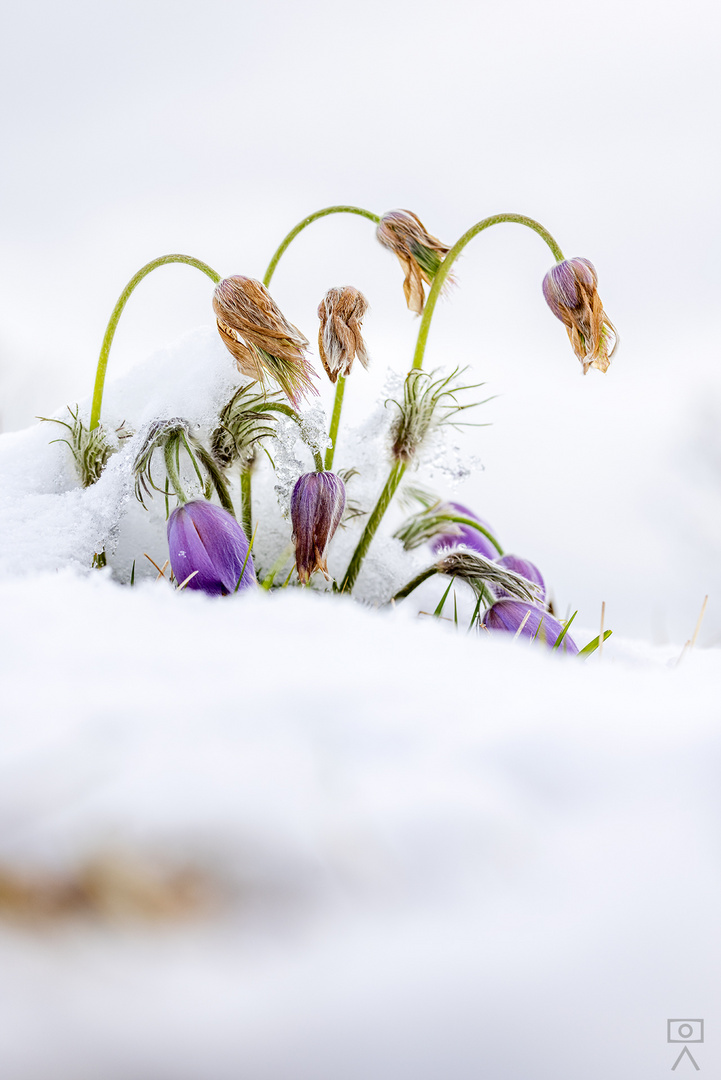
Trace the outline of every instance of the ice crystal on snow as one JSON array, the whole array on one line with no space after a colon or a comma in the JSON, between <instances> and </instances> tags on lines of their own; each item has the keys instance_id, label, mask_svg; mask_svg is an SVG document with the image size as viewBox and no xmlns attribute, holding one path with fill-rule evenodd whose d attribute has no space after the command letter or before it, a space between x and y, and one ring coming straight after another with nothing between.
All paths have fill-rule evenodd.
<instances>
[{"instance_id":1,"label":"ice crystal on snow","mask_svg":"<svg viewBox=\"0 0 721 1080\"><path fill-rule=\"evenodd\" d=\"M276 438L274 446L275 484L274 489L279 507L284 518L289 520L290 514L290 498L293 487L298 479L306 470L294 451L299 439L298 426L289 418L281 417L278 422Z\"/></svg>"}]
</instances>

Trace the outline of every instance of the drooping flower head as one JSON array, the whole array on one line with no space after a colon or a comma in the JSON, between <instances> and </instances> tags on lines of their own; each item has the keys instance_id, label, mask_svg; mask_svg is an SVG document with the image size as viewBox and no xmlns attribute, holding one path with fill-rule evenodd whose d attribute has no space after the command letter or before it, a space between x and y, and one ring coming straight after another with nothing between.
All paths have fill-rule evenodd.
<instances>
[{"instance_id":1,"label":"drooping flower head","mask_svg":"<svg viewBox=\"0 0 721 1080\"><path fill-rule=\"evenodd\" d=\"M312 369L305 355L308 342L299 329L287 321L262 283L247 277L236 275L224 279L215 287L213 305L221 338L233 356L240 372L264 385L268 376L278 383L296 409L306 394L318 392L312 382Z\"/></svg>"},{"instance_id":2,"label":"drooping flower head","mask_svg":"<svg viewBox=\"0 0 721 1080\"><path fill-rule=\"evenodd\" d=\"M208 502L196 500L177 507L170 516L167 527L170 563L175 578L180 585L196 571L185 587L203 591L211 595L234 594L242 573L239 589L256 586L256 576L247 538L241 526L227 510Z\"/></svg>"},{"instance_id":3,"label":"drooping flower head","mask_svg":"<svg viewBox=\"0 0 721 1080\"><path fill-rule=\"evenodd\" d=\"M504 555L496 560L498 564L516 573L537 586L537 603L545 602L546 592L545 582L539 569L530 561L514 555ZM502 588L495 588L495 594L499 599L508 597L510 594Z\"/></svg>"},{"instance_id":4,"label":"drooping flower head","mask_svg":"<svg viewBox=\"0 0 721 1080\"><path fill-rule=\"evenodd\" d=\"M428 233L419 218L412 212L405 210L394 210L383 215L376 231L378 241L396 255L405 273L404 292L408 308L415 313L422 314L425 303L424 283L430 285L450 247Z\"/></svg>"},{"instance_id":5,"label":"drooping flower head","mask_svg":"<svg viewBox=\"0 0 721 1080\"><path fill-rule=\"evenodd\" d=\"M443 531L435 534L429 541L432 551L436 553L446 548L451 548L462 545L489 559L497 559L499 553L494 546L484 534L469 525L449 521L443 525ZM493 535L493 529L473 512L461 504L450 502L433 509L438 513L450 514L475 520ZM516 570L516 566L508 566L509 569Z\"/></svg>"},{"instance_id":6,"label":"drooping flower head","mask_svg":"<svg viewBox=\"0 0 721 1080\"><path fill-rule=\"evenodd\" d=\"M511 596L532 605L534 590L530 583L511 570L499 566L496 561L485 557L476 552L471 552L460 549L452 549L441 553L435 568L436 572L465 581L473 590L480 601L486 594L486 589L503 587Z\"/></svg>"},{"instance_id":7,"label":"drooping flower head","mask_svg":"<svg viewBox=\"0 0 721 1080\"><path fill-rule=\"evenodd\" d=\"M296 567L300 582L305 584L316 570L320 570L328 580L327 561L328 546L341 520L345 508L346 496L344 484L336 474L327 471L306 474L300 477L294 487L291 497L291 517L295 547Z\"/></svg>"},{"instance_id":8,"label":"drooping flower head","mask_svg":"<svg viewBox=\"0 0 721 1080\"><path fill-rule=\"evenodd\" d=\"M368 367L369 359L361 331L362 320L369 304L362 293L351 285L346 287L329 289L318 308L320 327L318 336L320 359L331 382L335 383L339 375L346 377L350 374L353 362L356 356L364 367Z\"/></svg>"},{"instance_id":9,"label":"drooping flower head","mask_svg":"<svg viewBox=\"0 0 721 1080\"><path fill-rule=\"evenodd\" d=\"M597 290L597 274L592 264L584 258L574 258L557 263L545 276L543 282L544 297L555 316L564 323L574 352L582 364L585 375L591 366L603 372L607 370L618 340L616 330L606 315Z\"/></svg>"},{"instance_id":10,"label":"drooping flower head","mask_svg":"<svg viewBox=\"0 0 721 1080\"><path fill-rule=\"evenodd\" d=\"M552 649L564 627L548 613L534 604L515 599L501 599L485 612L483 623L489 630L503 632L521 636L543 642ZM569 635L566 633L558 649L570 654L577 654L579 650Z\"/></svg>"}]
</instances>

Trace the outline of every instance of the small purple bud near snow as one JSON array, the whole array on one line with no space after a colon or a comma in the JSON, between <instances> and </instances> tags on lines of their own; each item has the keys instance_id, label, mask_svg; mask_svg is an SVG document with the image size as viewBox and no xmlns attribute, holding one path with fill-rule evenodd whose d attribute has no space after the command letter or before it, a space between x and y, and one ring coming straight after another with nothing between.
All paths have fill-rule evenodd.
<instances>
[{"instance_id":1,"label":"small purple bud near snow","mask_svg":"<svg viewBox=\"0 0 721 1080\"><path fill-rule=\"evenodd\" d=\"M315 570L320 570L328 580L327 548L341 520L345 508L346 496L344 484L336 474L327 471L306 474L300 477L294 487L291 497L291 517L295 547L296 567L300 582L306 584Z\"/></svg>"},{"instance_id":2,"label":"small purple bud near snow","mask_svg":"<svg viewBox=\"0 0 721 1080\"><path fill-rule=\"evenodd\" d=\"M445 548L454 547L462 544L486 558L495 560L498 556L498 551L485 535L471 526L452 522L448 522L448 532L436 533L429 542L434 555ZM487 530L493 534L491 526L481 519L472 511L460 504L452 502L439 507L439 511L475 520Z\"/></svg>"},{"instance_id":3,"label":"small purple bud near snow","mask_svg":"<svg viewBox=\"0 0 721 1080\"><path fill-rule=\"evenodd\" d=\"M177 507L170 516L167 527L170 563L175 578L180 585L187 580L187 588L199 590L211 595L225 595L234 593L242 573L239 589L256 586L256 578L252 558L249 554L249 544L243 528L227 510L205 501L196 500Z\"/></svg>"},{"instance_id":4,"label":"small purple bud near snow","mask_svg":"<svg viewBox=\"0 0 721 1080\"><path fill-rule=\"evenodd\" d=\"M520 636L541 641L552 648L563 631L563 626L548 613L535 605L512 599L503 599L496 602L484 615L483 622L487 629L516 635L520 631ZM577 654L579 650L568 633L563 638L558 650L571 654Z\"/></svg>"},{"instance_id":5,"label":"small purple bud near snow","mask_svg":"<svg viewBox=\"0 0 721 1080\"><path fill-rule=\"evenodd\" d=\"M545 602L546 592L544 579L536 566L530 561L514 555L505 555L495 560L499 565L518 574L538 586L537 602ZM499 599L511 596L506 590L499 586L493 586L495 594Z\"/></svg>"}]
</instances>

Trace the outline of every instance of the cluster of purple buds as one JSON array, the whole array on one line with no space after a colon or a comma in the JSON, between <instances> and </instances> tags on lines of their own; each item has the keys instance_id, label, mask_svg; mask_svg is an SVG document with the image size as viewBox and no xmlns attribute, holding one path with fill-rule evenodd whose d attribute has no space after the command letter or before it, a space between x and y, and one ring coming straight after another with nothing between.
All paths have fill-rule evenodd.
<instances>
[{"instance_id":1,"label":"cluster of purple buds","mask_svg":"<svg viewBox=\"0 0 721 1080\"><path fill-rule=\"evenodd\" d=\"M536 586L537 600L533 603L511 598L509 593L499 585L488 585L495 595L495 601L486 611L483 617L483 623L487 629L507 633L541 641L553 648L565 628L545 609L546 591L544 579L539 569L529 560L513 555L500 556L487 537L471 526L458 523L450 523L448 533L435 534L430 543L434 553L450 546L463 545L483 556L492 559L506 569L517 573ZM448 503L449 512L477 521L492 534L493 530L472 511L458 503ZM559 648L568 653L577 654L578 648L566 632Z\"/></svg>"},{"instance_id":2,"label":"cluster of purple buds","mask_svg":"<svg viewBox=\"0 0 721 1080\"><path fill-rule=\"evenodd\" d=\"M248 540L242 527L227 510L205 501L197 500L178 506L169 517L167 529L170 561L173 574L179 584L187 583L185 587L202 591L211 595L225 595L256 585L256 577Z\"/></svg>"},{"instance_id":3,"label":"cluster of purple buds","mask_svg":"<svg viewBox=\"0 0 721 1080\"><path fill-rule=\"evenodd\" d=\"M295 484L291 497L291 517L295 547L296 569L301 584L307 583L314 572L319 569L328 580L327 559L328 546L340 523L345 509L346 495L343 481L334 473L326 471L303 474Z\"/></svg>"}]
</instances>

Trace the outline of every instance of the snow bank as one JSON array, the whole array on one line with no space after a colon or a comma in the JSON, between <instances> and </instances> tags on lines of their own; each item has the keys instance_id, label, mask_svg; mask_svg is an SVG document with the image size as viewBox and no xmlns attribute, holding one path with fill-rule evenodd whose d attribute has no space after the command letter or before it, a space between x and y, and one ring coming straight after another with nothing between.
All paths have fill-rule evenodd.
<instances>
[{"instance_id":1,"label":"snow bank","mask_svg":"<svg viewBox=\"0 0 721 1080\"><path fill-rule=\"evenodd\" d=\"M75 916L38 927L1 927L0 993L8 1021L0 1052L0 1073L16 1080L89 1077L259 1078L474 1077L652 1077L671 1065L663 1033L666 1016L716 1015L719 933L717 652L692 652L678 668L655 655L642 664L606 655L583 662L492 639L465 637L402 610L386 615L306 591L216 600L155 585L122 589L103 572L82 579L67 572L2 584L4 697L0 760L0 864L31 872L64 873L109 849L200 868L216 892L210 907L177 924L119 923ZM708 1068L719 1054L709 1045L702 1063Z\"/></svg>"}]
</instances>

